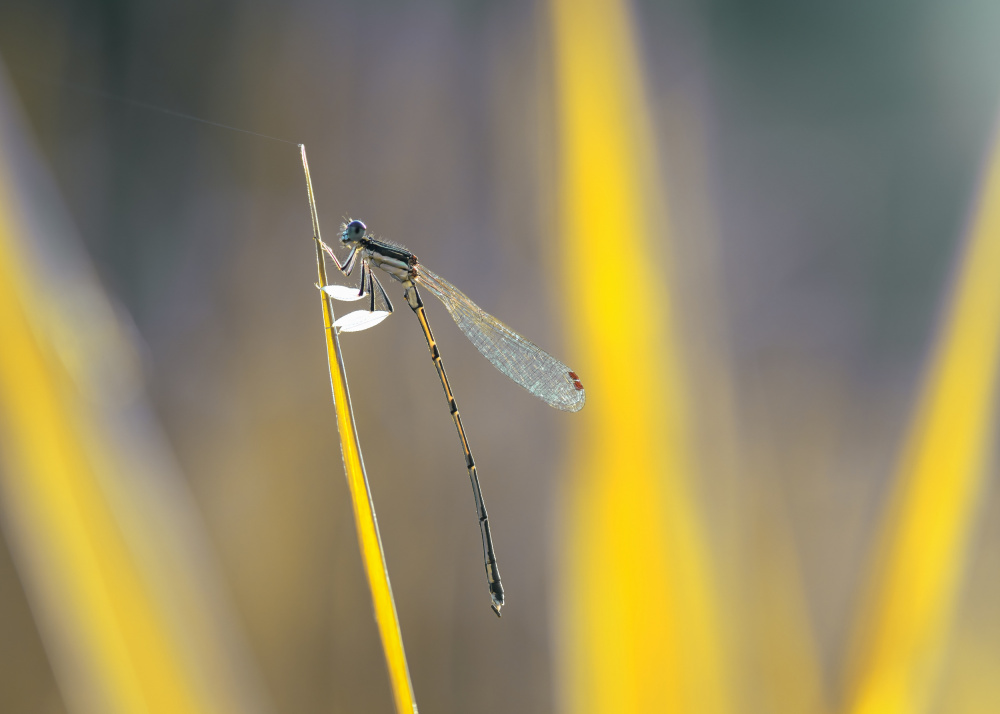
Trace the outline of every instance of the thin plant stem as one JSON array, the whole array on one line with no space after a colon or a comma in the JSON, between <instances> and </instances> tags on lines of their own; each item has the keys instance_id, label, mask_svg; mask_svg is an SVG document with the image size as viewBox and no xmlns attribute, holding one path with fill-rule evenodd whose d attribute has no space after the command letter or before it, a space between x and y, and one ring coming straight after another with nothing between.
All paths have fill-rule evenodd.
<instances>
[{"instance_id":1,"label":"thin plant stem","mask_svg":"<svg viewBox=\"0 0 1000 714\"><path fill-rule=\"evenodd\" d=\"M337 331L333 326L334 317L330 298L320 290L331 382L344 467L352 502L361 554L371 593L375 617L381 638L397 712L408 714L417 712L398 620L367 476L365 470L350 398L345 368ZM299 145L306 179L312 219L320 288L328 284L317 211L304 145Z\"/></svg>"}]
</instances>

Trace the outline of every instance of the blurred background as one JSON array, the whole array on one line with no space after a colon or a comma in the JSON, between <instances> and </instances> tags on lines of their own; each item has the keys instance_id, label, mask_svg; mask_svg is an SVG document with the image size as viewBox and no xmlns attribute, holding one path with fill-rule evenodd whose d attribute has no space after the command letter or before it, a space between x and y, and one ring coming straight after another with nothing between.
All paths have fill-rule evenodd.
<instances>
[{"instance_id":1,"label":"blurred background","mask_svg":"<svg viewBox=\"0 0 1000 714\"><path fill-rule=\"evenodd\" d=\"M993 409L999 308L997 188L990 181L1000 82L999 4L887 0L826 4L783 2L248 2L148 3L3 0L0 7L0 213L3 229L0 302L2 536L0 567L0 694L7 712L391 712L393 703L360 559L331 404L305 187L296 146L145 110L142 102L306 145L326 240L348 216L410 249L484 308L576 369L589 389L580 414L554 412L489 367L436 303L427 306L477 460L509 602L500 621L490 613L474 512L459 445L417 322L402 310L374 330L341 337L355 412L418 706L428 711L995 712L1000 705L1000 531Z\"/></svg>"}]
</instances>

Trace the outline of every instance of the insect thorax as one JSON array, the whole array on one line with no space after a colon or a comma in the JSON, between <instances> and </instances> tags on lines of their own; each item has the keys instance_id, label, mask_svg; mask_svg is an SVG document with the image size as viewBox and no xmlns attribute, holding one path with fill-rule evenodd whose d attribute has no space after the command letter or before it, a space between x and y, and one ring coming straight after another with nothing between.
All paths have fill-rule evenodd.
<instances>
[{"instance_id":1,"label":"insect thorax","mask_svg":"<svg viewBox=\"0 0 1000 714\"><path fill-rule=\"evenodd\" d=\"M402 282L409 277L411 269L416 263L416 257L404 248L369 239L363 242L364 254L371 262L394 278Z\"/></svg>"}]
</instances>

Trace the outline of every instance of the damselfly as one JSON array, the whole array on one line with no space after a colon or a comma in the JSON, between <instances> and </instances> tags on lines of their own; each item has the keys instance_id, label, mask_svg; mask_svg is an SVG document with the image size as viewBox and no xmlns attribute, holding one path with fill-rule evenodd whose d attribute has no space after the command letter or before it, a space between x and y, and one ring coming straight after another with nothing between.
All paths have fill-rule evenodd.
<instances>
[{"instance_id":1,"label":"damselfly","mask_svg":"<svg viewBox=\"0 0 1000 714\"><path fill-rule=\"evenodd\" d=\"M340 285L323 286L323 291L335 299L349 302L368 298L367 309L351 312L335 321L334 327L343 332L360 331L377 325L393 311L392 303L373 270L375 266L401 283L406 301L418 319L443 388L461 442L472 487L482 537L485 569L494 612L499 616L505 599L497 564L488 519L475 464L458 408L424 309L418 286L425 288L441 301L463 333L496 368L533 394L557 409L574 412L582 408L585 401L585 391L578 375L562 363L480 308L454 286L422 265L414 254L402 247L370 236L364 223L353 219L341 226L339 245L349 251L343 263L320 236L315 201L310 191L315 238L345 276L349 276L360 263L361 278L359 288Z\"/></svg>"}]
</instances>

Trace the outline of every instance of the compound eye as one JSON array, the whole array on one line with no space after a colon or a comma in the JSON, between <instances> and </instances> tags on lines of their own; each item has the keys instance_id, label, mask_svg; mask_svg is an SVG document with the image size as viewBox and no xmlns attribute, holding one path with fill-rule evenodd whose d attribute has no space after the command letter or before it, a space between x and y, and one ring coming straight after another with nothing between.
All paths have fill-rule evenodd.
<instances>
[{"instance_id":1,"label":"compound eye","mask_svg":"<svg viewBox=\"0 0 1000 714\"><path fill-rule=\"evenodd\" d=\"M361 239L367 230L364 223L358 220L354 220L349 223L346 230L348 237L353 240Z\"/></svg>"}]
</instances>

